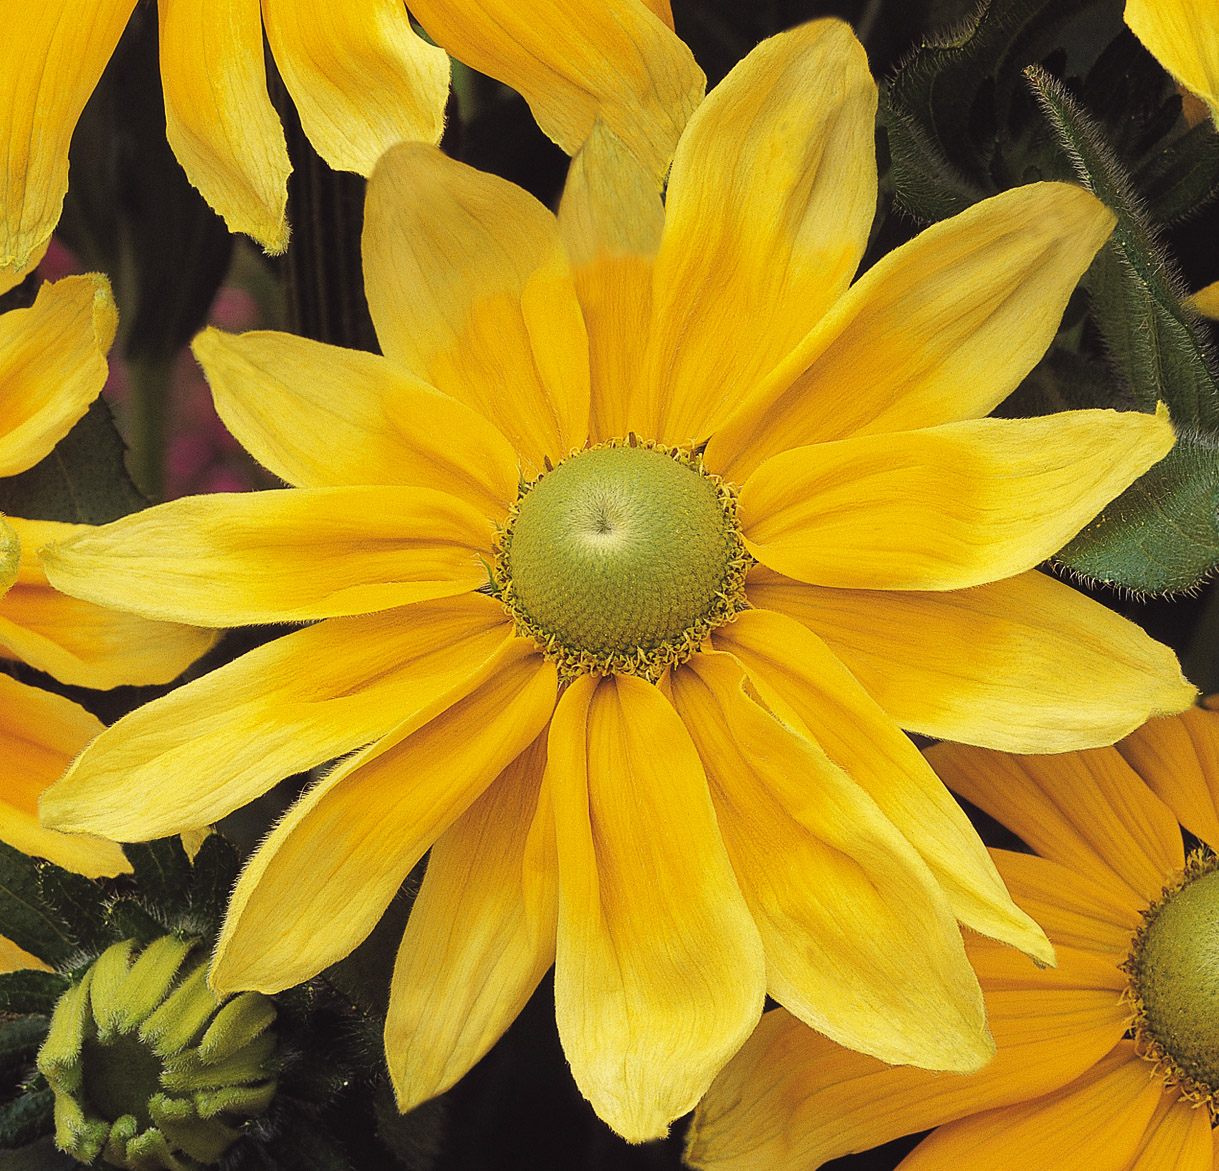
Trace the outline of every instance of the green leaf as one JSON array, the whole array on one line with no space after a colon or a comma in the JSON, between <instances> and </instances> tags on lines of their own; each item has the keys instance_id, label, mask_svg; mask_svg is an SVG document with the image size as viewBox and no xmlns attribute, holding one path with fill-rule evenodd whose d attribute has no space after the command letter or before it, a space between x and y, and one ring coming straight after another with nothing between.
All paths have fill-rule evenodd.
<instances>
[{"instance_id":1,"label":"green leaf","mask_svg":"<svg viewBox=\"0 0 1219 1171\"><path fill-rule=\"evenodd\" d=\"M51 912L42 904L38 880L38 865L35 860L0 841L0 933L25 950L53 966L60 966L68 962L77 949L75 942Z\"/></svg>"},{"instance_id":2,"label":"green leaf","mask_svg":"<svg viewBox=\"0 0 1219 1171\"><path fill-rule=\"evenodd\" d=\"M44 1040L49 1028L49 1015L31 1015L22 1016L0 1024L0 1077L14 1075L23 1066L32 1065L34 1056Z\"/></svg>"},{"instance_id":3,"label":"green leaf","mask_svg":"<svg viewBox=\"0 0 1219 1171\"><path fill-rule=\"evenodd\" d=\"M54 1092L48 1089L37 1093L26 1093L9 1102L0 1105L0 1149L21 1147L54 1131L53 1116ZM5 1165L6 1170L10 1166L6 1156Z\"/></svg>"},{"instance_id":4,"label":"green leaf","mask_svg":"<svg viewBox=\"0 0 1219 1171\"><path fill-rule=\"evenodd\" d=\"M167 934L172 930L173 924L157 917L139 900L129 897L123 897L113 901L108 908L108 917L113 931L119 939L134 938L140 945L146 945Z\"/></svg>"},{"instance_id":5,"label":"green leaf","mask_svg":"<svg viewBox=\"0 0 1219 1171\"><path fill-rule=\"evenodd\" d=\"M217 933L226 912L229 898L241 869L241 858L235 846L219 832L213 832L204 840L194 861L191 894L192 911L204 921L200 925L213 934Z\"/></svg>"},{"instance_id":6,"label":"green leaf","mask_svg":"<svg viewBox=\"0 0 1219 1171\"><path fill-rule=\"evenodd\" d=\"M38 889L42 904L64 925L81 950L98 953L114 941L107 922L105 906L106 898L104 890L98 883L47 862L40 862L38 866Z\"/></svg>"},{"instance_id":7,"label":"green leaf","mask_svg":"<svg viewBox=\"0 0 1219 1171\"><path fill-rule=\"evenodd\" d=\"M49 1014L54 1008L56 1002L72 981L59 973L27 969L0 974L0 1013L21 1014Z\"/></svg>"},{"instance_id":8,"label":"green leaf","mask_svg":"<svg viewBox=\"0 0 1219 1171\"><path fill-rule=\"evenodd\" d=\"M1155 223L1169 223L1194 214L1219 191L1219 135L1210 119L1206 119L1169 143L1151 157L1134 175L1135 185L1147 201L1147 215Z\"/></svg>"},{"instance_id":9,"label":"green leaf","mask_svg":"<svg viewBox=\"0 0 1219 1171\"><path fill-rule=\"evenodd\" d=\"M160 910L166 918L173 918L185 912L189 906L189 892L192 879L191 865L179 837L174 836L155 841L125 845L124 851L132 865L141 896Z\"/></svg>"},{"instance_id":10,"label":"green leaf","mask_svg":"<svg viewBox=\"0 0 1219 1171\"><path fill-rule=\"evenodd\" d=\"M913 116L893 107L882 91L880 119L887 132L891 163L891 175L897 199L905 209L920 220L934 222L959 213L984 197L985 191L964 178L930 139Z\"/></svg>"},{"instance_id":11,"label":"green leaf","mask_svg":"<svg viewBox=\"0 0 1219 1171\"><path fill-rule=\"evenodd\" d=\"M81 1165L71 1157L55 1148L53 1138L48 1135L22 1148L4 1153L3 1171L80 1171Z\"/></svg>"},{"instance_id":12,"label":"green leaf","mask_svg":"<svg viewBox=\"0 0 1219 1171\"><path fill-rule=\"evenodd\" d=\"M1193 587L1219 567L1219 452L1210 442L1183 436L1170 454L1112 502L1058 554L1057 561L1090 580L1118 586L1143 594L1176 593Z\"/></svg>"}]
</instances>

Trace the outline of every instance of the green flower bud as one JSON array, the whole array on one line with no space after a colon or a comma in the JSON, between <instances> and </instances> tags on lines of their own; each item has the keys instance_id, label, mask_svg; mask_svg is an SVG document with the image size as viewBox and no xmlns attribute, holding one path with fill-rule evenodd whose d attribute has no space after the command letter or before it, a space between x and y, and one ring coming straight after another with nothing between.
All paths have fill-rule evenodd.
<instances>
[{"instance_id":1,"label":"green flower bud","mask_svg":"<svg viewBox=\"0 0 1219 1171\"><path fill-rule=\"evenodd\" d=\"M37 1064L55 1095L56 1144L84 1164L101 1156L105 1163L132 1171L193 1171L214 1164L240 1134L241 1123L265 1113L276 1091L277 1040L270 1028L276 1016L274 1003L258 992L244 992L221 1003L206 985L207 958L195 951L195 942L166 935L136 955L132 940L110 946L58 1001Z\"/></svg>"}]
</instances>

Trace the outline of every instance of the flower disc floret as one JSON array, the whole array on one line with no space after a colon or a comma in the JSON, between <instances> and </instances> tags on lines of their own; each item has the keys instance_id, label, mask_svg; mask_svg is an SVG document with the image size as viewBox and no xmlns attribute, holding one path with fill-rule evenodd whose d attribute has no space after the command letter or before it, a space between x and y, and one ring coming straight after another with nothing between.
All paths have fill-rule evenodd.
<instances>
[{"instance_id":1,"label":"flower disc floret","mask_svg":"<svg viewBox=\"0 0 1219 1171\"><path fill-rule=\"evenodd\" d=\"M1147 908L1124 967L1130 978L1128 994L1135 1006L1134 1035L1140 1053L1157 1064L1168 1084L1180 1085L1186 1097L1209 1106L1213 1119L1219 1114L1219 858L1205 851L1190 856L1180 880L1166 887L1160 899Z\"/></svg>"},{"instance_id":2,"label":"flower disc floret","mask_svg":"<svg viewBox=\"0 0 1219 1171\"><path fill-rule=\"evenodd\" d=\"M564 675L628 673L656 680L666 667L688 660L712 629L731 619L744 605L744 576L750 562L738 532L735 495L723 481L705 471L699 457L678 449L629 441L609 443L577 452L524 486L501 535L495 578L500 597L522 634L533 638Z\"/></svg>"}]
</instances>

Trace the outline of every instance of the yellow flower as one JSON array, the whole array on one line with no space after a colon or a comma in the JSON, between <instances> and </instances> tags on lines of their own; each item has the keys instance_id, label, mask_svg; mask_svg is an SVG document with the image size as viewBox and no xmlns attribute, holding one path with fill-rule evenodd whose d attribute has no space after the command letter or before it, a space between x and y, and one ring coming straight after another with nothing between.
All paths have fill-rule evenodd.
<instances>
[{"instance_id":1,"label":"yellow flower","mask_svg":"<svg viewBox=\"0 0 1219 1171\"><path fill-rule=\"evenodd\" d=\"M966 947L980 978L998 1051L993 1064L974 1076L934 1078L919 1070L890 1067L831 1044L779 1009L765 1016L757 1032L722 1073L696 1113L687 1155L692 1166L710 1171L812 1171L829 1159L938 1125L901 1165L902 1171L1112 1168L1127 1171L1211 1171L1219 1165L1212 1143L1211 1114L1219 1100L1215 965L1219 875L1214 854L1186 858L1178 822L1213 850L1219 843L1219 712L1196 707L1181 715L1151 721L1115 747L1057 756L1017 756L946 744L929 750L931 761L950 786L1017 832L1039 855L991 851L1016 901L1045 926L1058 956L1057 970L1037 970L1019 954L985 939L970 937Z\"/></svg>"},{"instance_id":2,"label":"yellow flower","mask_svg":"<svg viewBox=\"0 0 1219 1171\"><path fill-rule=\"evenodd\" d=\"M37 560L37 548L46 541L90 530L88 526L0 517L0 658L25 662L66 683L97 688L168 682L212 644L213 633L114 612L58 593L49 586ZM43 285L33 306L0 315L0 477L24 471L48 454L99 394L107 376L106 355L114 336L117 317L106 278L92 274ZM111 841L60 834L38 825L37 799L103 726L94 716L66 698L21 683L0 671L0 759L5 763L0 799L0 842L91 877L116 874L129 868L120 848ZM43 965L0 938L0 970Z\"/></svg>"},{"instance_id":3,"label":"yellow flower","mask_svg":"<svg viewBox=\"0 0 1219 1171\"><path fill-rule=\"evenodd\" d=\"M1214 0L1126 0L1125 22L1145 46L1180 84L1204 102L1213 120L1219 121L1219 7Z\"/></svg>"},{"instance_id":4,"label":"yellow flower","mask_svg":"<svg viewBox=\"0 0 1219 1171\"><path fill-rule=\"evenodd\" d=\"M160 61L169 142L190 179L233 231L248 233L274 253L287 246L286 183L291 169L281 125L266 91L263 34L311 144L332 167L367 175L383 151L400 140L439 141L450 77L448 56L414 32L401 0L158 0ZM667 0L603 0L573 5L562 0L419 0L409 8L454 55L521 90L544 129L569 152L579 147L600 112L658 176L664 172L685 119L701 97L706 80L673 30ZM21 47L0 61L0 154L8 159L0 190L0 280L35 263L60 215L68 180L68 148L77 120L121 37L137 0L15 0L4 8L6 44Z\"/></svg>"},{"instance_id":5,"label":"yellow flower","mask_svg":"<svg viewBox=\"0 0 1219 1171\"><path fill-rule=\"evenodd\" d=\"M403 1108L449 1087L500 1035L554 962L559 1030L578 1085L606 1121L633 1141L657 1136L694 1102L755 1025L765 991L835 1039L887 1059L945 1069L976 1069L991 1049L956 920L1050 960L1040 929L1015 910L970 825L897 725L984 743L1060 749L1111 741L1157 710L1181 710L1193 697L1171 653L1125 621L1033 568L1173 443L1163 418L1099 411L1020 421L983 419L1040 357L1112 217L1091 195L1068 185L1038 185L1005 194L928 231L848 287L867 241L877 195L872 133L877 96L863 50L844 23L821 20L762 43L697 110L679 143L664 210L649 174L602 128L574 162L559 219L516 187L412 143L391 150L370 179L364 241L366 287L384 358L271 333L203 334L195 343L226 424L291 490L175 501L56 547L44 564L60 587L151 615L215 624L319 620L130 715L102 736L42 803L47 823L135 840L203 825L248 802L283 777L361 748L304 795L251 860L236 891L212 969L216 988L284 989L347 954L372 928L414 864L432 850L400 953L386 1029L388 1060Z\"/></svg>"}]
</instances>

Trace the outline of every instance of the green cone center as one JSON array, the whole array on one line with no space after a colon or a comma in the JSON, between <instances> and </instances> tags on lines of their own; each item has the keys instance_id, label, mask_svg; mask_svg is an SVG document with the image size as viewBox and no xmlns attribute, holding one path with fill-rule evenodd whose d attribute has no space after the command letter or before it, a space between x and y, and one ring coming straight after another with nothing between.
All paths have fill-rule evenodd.
<instances>
[{"instance_id":1,"label":"green cone center","mask_svg":"<svg viewBox=\"0 0 1219 1171\"><path fill-rule=\"evenodd\" d=\"M102 1118L113 1123L124 1115L133 1115L142 1129L152 1124L147 1101L161 1090L160 1079L162 1071L161 1058L133 1034L119 1034L105 1044L94 1038L85 1038L82 1055L84 1094Z\"/></svg>"},{"instance_id":2,"label":"green cone center","mask_svg":"<svg viewBox=\"0 0 1219 1171\"><path fill-rule=\"evenodd\" d=\"M1175 1068L1174 1072L1194 1080L1213 1092L1219 1085L1219 871L1205 872L1171 893L1141 933L1141 946L1134 960L1137 967L1135 989L1141 1002L1144 1029Z\"/></svg>"},{"instance_id":3,"label":"green cone center","mask_svg":"<svg viewBox=\"0 0 1219 1171\"><path fill-rule=\"evenodd\" d=\"M587 657L607 664L647 656L692 639L700 640L717 621L709 620L736 586L743 555L729 498L719 482L682 455L656 448L616 445L593 448L576 454L542 476L522 497L504 542L500 568L511 585L511 601L505 601L539 643L559 646L561 662Z\"/></svg>"}]
</instances>

